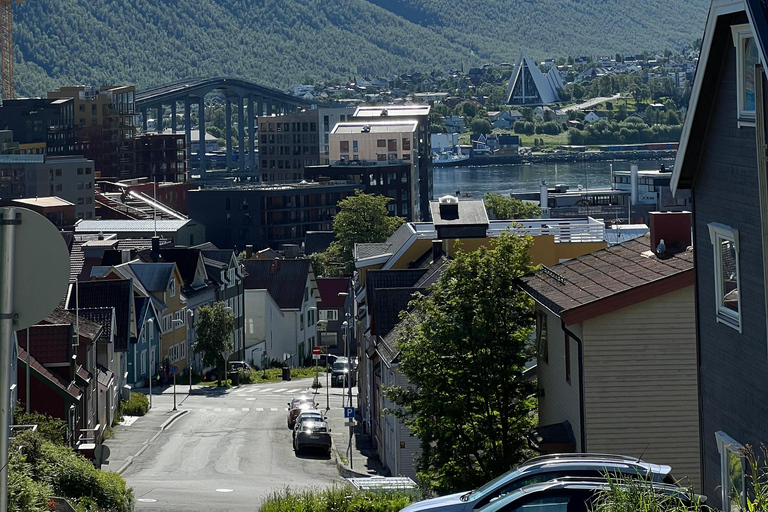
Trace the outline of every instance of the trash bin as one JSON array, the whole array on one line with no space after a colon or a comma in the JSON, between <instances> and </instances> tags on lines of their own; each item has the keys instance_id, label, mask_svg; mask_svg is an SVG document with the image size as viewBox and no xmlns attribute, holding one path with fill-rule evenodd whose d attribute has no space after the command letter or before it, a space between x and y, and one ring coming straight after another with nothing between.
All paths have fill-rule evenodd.
<instances>
[{"instance_id":1,"label":"trash bin","mask_svg":"<svg viewBox=\"0 0 768 512\"><path fill-rule=\"evenodd\" d=\"M290 369L289 367L283 367L282 370L282 380L285 381L289 381L291 380Z\"/></svg>"},{"instance_id":2,"label":"trash bin","mask_svg":"<svg viewBox=\"0 0 768 512\"><path fill-rule=\"evenodd\" d=\"M232 381L232 385L237 386L239 386L239 371L230 371L228 374L228 378Z\"/></svg>"}]
</instances>

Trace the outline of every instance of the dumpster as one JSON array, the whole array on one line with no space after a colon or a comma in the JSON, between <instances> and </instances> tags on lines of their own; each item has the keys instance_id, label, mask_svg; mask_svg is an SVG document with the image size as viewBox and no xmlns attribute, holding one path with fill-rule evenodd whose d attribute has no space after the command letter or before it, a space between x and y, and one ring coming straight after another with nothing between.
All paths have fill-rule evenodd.
<instances>
[{"instance_id":1,"label":"dumpster","mask_svg":"<svg viewBox=\"0 0 768 512\"><path fill-rule=\"evenodd\" d=\"M291 380L290 369L289 367L283 367L282 370L282 380L285 381L289 381Z\"/></svg>"},{"instance_id":2,"label":"dumpster","mask_svg":"<svg viewBox=\"0 0 768 512\"><path fill-rule=\"evenodd\" d=\"M233 386L239 386L239 382L240 372L238 371L231 371L229 372L228 373L228 377L231 381Z\"/></svg>"}]
</instances>

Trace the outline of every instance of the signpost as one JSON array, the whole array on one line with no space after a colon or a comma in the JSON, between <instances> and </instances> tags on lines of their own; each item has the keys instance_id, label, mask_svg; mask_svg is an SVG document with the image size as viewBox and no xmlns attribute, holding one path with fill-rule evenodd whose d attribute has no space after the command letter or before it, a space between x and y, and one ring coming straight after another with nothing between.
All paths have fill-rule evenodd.
<instances>
[{"instance_id":1,"label":"signpost","mask_svg":"<svg viewBox=\"0 0 768 512\"><path fill-rule=\"evenodd\" d=\"M322 352L322 348L319 346L314 346L312 349L312 355L316 365L316 376L314 386L315 392L315 396L318 392L319 384L319 364L320 356Z\"/></svg>"},{"instance_id":2,"label":"signpost","mask_svg":"<svg viewBox=\"0 0 768 512\"><path fill-rule=\"evenodd\" d=\"M180 370L178 366L174 364L174 365L171 366L170 371L173 377L173 401L174 405L173 407L173 411L177 411L176 398L176 376L179 372Z\"/></svg>"},{"instance_id":3,"label":"signpost","mask_svg":"<svg viewBox=\"0 0 768 512\"><path fill-rule=\"evenodd\" d=\"M344 407L344 417L350 421L345 422L345 426L349 426L349 448L348 446L349 453L350 469L353 469L352 454L353 456L352 447L352 442L354 423L355 411L355 407L349 406L351 407Z\"/></svg>"},{"instance_id":4,"label":"signpost","mask_svg":"<svg viewBox=\"0 0 768 512\"><path fill-rule=\"evenodd\" d=\"M10 428L13 406L11 402L11 387L16 378L15 367L16 349L14 331L24 329L42 320L53 311L66 292L69 278L69 252L62 236L51 222L41 215L24 208L8 207L0 209L0 461L7 461L9 457L9 446ZM0 512L8 511L8 465L3 463L0 467Z\"/></svg>"}]
</instances>

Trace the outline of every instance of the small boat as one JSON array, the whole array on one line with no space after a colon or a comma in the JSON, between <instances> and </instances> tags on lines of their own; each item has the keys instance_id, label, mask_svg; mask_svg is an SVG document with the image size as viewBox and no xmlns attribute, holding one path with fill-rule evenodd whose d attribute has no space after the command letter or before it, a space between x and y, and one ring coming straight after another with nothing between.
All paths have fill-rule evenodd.
<instances>
[{"instance_id":1,"label":"small boat","mask_svg":"<svg viewBox=\"0 0 768 512\"><path fill-rule=\"evenodd\" d=\"M432 159L433 166L456 166L469 159L469 155L466 155L449 150L444 150L440 152L433 152Z\"/></svg>"}]
</instances>

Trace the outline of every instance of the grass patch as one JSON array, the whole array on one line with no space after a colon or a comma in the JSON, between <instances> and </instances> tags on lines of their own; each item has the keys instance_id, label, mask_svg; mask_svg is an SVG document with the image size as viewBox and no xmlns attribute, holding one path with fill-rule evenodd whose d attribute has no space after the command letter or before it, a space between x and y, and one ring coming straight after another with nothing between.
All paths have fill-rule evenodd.
<instances>
[{"instance_id":1,"label":"grass patch","mask_svg":"<svg viewBox=\"0 0 768 512\"><path fill-rule=\"evenodd\" d=\"M397 512L414 501L414 495L407 492L360 492L347 487L336 487L329 489L322 490L314 489L296 491L288 488L271 493L263 505L259 508L259 512L393 512Z\"/></svg>"},{"instance_id":2,"label":"grass patch","mask_svg":"<svg viewBox=\"0 0 768 512\"><path fill-rule=\"evenodd\" d=\"M271 368L264 370L253 370L249 373L240 373L240 384L255 384L281 382L282 378L282 369L278 368ZM308 367L306 368L291 368L290 373L292 379L314 378L316 374L315 367ZM214 387L218 386L218 380L206 381L201 380L197 383L201 386ZM226 380L222 379L222 387L231 387L235 383L230 379Z\"/></svg>"}]
</instances>

